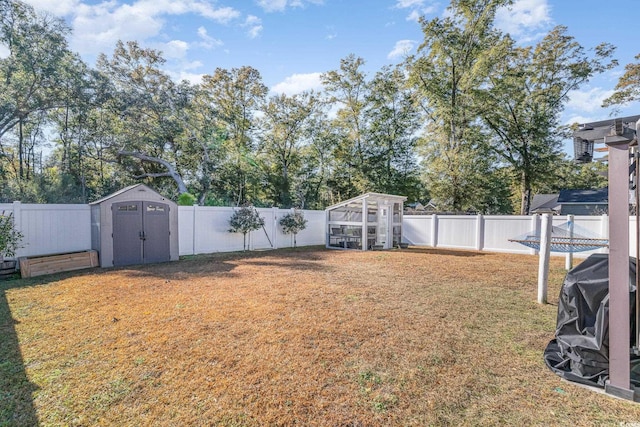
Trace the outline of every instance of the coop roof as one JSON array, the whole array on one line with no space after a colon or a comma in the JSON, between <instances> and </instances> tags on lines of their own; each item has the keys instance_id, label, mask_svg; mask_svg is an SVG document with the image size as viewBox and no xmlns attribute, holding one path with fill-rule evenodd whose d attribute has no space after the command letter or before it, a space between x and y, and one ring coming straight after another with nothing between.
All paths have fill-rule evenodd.
<instances>
[{"instance_id":1,"label":"coop roof","mask_svg":"<svg viewBox=\"0 0 640 427\"><path fill-rule=\"evenodd\" d=\"M363 200L367 200L369 202L384 202L384 201L396 203L403 203L408 197L402 196L378 193L369 192L359 196L349 199L333 205L326 208L326 210L332 210L343 207L350 207L348 206L358 207L362 205Z\"/></svg>"}]
</instances>

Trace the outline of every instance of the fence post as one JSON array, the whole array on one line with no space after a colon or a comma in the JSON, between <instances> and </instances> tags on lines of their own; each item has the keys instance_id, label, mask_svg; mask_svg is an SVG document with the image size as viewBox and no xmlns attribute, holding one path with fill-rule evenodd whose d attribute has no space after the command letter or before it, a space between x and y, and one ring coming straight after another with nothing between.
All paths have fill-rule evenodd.
<instances>
[{"instance_id":1,"label":"fence post","mask_svg":"<svg viewBox=\"0 0 640 427\"><path fill-rule=\"evenodd\" d=\"M192 218L192 251L191 255L196 255L196 234L197 236L196 229L196 211L198 206L199 205L195 204L192 207L193 211Z\"/></svg>"},{"instance_id":2,"label":"fence post","mask_svg":"<svg viewBox=\"0 0 640 427\"><path fill-rule=\"evenodd\" d=\"M566 254L565 259L565 269L568 271L572 269L573 265L573 249L572 251L573 242L572 242L574 230L574 223L575 219L573 214L567 214L567 222L569 231L570 245L569 250Z\"/></svg>"},{"instance_id":3,"label":"fence post","mask_svg":"<svg viewBox=\"0 0 640 427\"><path fill-rule=\"evenodd\" d=\"M25 240L29 238L23 230L22 224L21 203L20 201L14 201L12 207L13 213L12 211L13 217L14 227L17 231L22 233L25 239ZM16 252L16 259L21 256L22 248L18 248ZM25 242L23 239L23 246Z\"/></svg>"},{"instance_id":4,"label":"fence post","mask_svg":"<svg viewBox=\"0 0 640 427\"><path fill-rule=\"evenodd\" d=\"M538 304L547 304L547 290L549 270L550 249L552 225L552 219L550 214L543 214L542 221L542 226L540 242L539 268L538 273Z\"/></svg>"},{"instance_id":5,"label":"fence post","mask_svg":"<svg viewBox=\"0 0 640 427\"><path fill-rule=\"evenodd\" d=\"M484 246L484 218L482 214L478 214L477 216L476 223L476 250L481 251L483 251L482 250Z\"/></svg>"},{"instance_id":6,"label":"fence post","mask_svg":"<svg viewBox=\"0 0 640 427\"><path fill-rule=\"evenodd\" d=\"M539 217L540 216L535 214L531 216L531 230L533 231L534 235L538 235L539 227L539 220L538 222ZM531 248L529 251L531 255L535 255L539 252L535 249Z\"/></svg>"},{"instance_id":7,"label":"fence post","mask_svg":"<svg viewBox=\"0 0 640 427\"><path fill-rule=\"evenodd\" d=\"M607 214L603 214L601 217L601 233L600 233L603 238L608 240L609 238L609 219ZM601 254L602 253L609 253L609 249L608 247L604 247L600 249Z\"/></svg>"},{"instance_id":8,"label":"fence post","mask_svg":"<svg viewBox=\"0 0 640 427\"><path fill-rule=\"evenodd\" d=\"M431 246L436 249L438 242L438 215L433 213L432 217L431 230Z\"/></svg>"},{"instance_id":9,"label":"fence post","mask_svg":"<svg viewBox=\"0 0 640 427\"><path fill-rule=\"evenodd\" d=\"M278 233L277 234L278 228L278 215L279 209L276 207L272 207L273 218L272 231L272 249L278 249L277 237Z\"/></svg>"}]
</instances>

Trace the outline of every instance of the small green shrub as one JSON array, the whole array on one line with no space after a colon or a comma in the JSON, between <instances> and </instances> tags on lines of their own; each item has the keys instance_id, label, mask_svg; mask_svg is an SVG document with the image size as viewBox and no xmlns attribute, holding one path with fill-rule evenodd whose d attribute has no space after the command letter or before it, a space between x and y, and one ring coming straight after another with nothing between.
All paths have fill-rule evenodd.
<instances>
[{"instance_id":1,"label":"small green shrub","mask_svg":"<svg viewBox=\"0 0 640 427\"><path fill-rule=\"evenodd\" d=\"M297 210L292 213L289 213L285 215L280 219L279 223L283 230L284 234L293 234L294 238L294 247L297 247L296 237L298 233L306 228L307 221L304 217L303 213Z\"/></svg>"},{"instance_id":2,"label":"small green shrub","mask_svg":"<svg viewBox=\"0 0 640 427\"><path fill-rule=\"evenodd\" d=\"M246 235L251 231L256 230L264 226L265 221L258 213L254 207L249 205L240 208L233 213L229 221L230 227L229 232L235 233L239 232L243 234L243 250L246 250Z\"/></svg>"},{"instance_id":3,"label":"small green shrub","mask_svg":"<svg viewBox=\"0 0 640 427\"><path fill-rule=\"evenodd\" d=\"M13 218L13 213L6 215L4 211L0 215L0 261L2 261L4 257L14 257L17 250L22 247L21 243L24 236L22 233L15 229Z\"/></svg>"},{"instance_id":4,"label":"small green shrub","mask_svg":"<svg viewBox=\"0 0 640 427\"><path fill-rule=\"evenodd\" d=\"M193 194L186 192L188 193L183 193L179 195L178 199L177 204L181 206L191 206L195 204L197 199L196 198Z\"/></svg>"}]
</instances>

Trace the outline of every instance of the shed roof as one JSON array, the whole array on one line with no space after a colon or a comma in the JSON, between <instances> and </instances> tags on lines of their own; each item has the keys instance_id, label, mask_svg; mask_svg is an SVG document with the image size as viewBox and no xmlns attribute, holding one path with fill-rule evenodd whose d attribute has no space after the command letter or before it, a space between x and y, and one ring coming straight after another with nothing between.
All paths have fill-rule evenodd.
<instances>
[{"instance_id":1,"label":"shed roof","mask_svg":"<svg viewBox=\"0 0 640 427\"><path fill-rule=\"evenodd\" d=\"M399 202L401 203L408 199L406 196L402 196L379 193L369 192L358 196L341 202L328 207L324 210L330 210L335 209L341 207L352 205L359 205L362 201L366 199L369 201L386 201Z\"/></svg>"},{"instance_id":2,"label":"shed roof","mask_svg":"<svg viewBox=\"0 0 640 427\"><path fill-rule=\"evenodd\" d=\"M89 205L95 205L100 204L108 200L125 193L133 190L139 187L143 191L149 191L157 194L161 197L165 197L158 193L154 190L144 184L138 183L139 184L134 184L123 188L113 193L91 203Z\"/></svg>"}]
</instances>

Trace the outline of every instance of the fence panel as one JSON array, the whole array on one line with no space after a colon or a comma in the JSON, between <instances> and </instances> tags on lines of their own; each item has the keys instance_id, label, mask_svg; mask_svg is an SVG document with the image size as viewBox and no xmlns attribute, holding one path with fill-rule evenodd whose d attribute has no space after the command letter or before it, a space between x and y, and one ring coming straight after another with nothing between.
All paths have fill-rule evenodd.
<instances>
[{"instance_id":1,"label":"fence panel","mask_svg":"<svg viewBox=\"0 0 640 427\"><path fill-rule=\"evenodd\" d=\"M431 232L434 219L434 216L430 215L404 215L403 218L402 230L403 236L403 242L411 245L424 246L431 246L433 241Z\"/></svg>"},{"instance_id":2,"label":"fence panel","mask_svg":"<svg viewBox=\"0 0 640 427\"><path fill-rule=\"evenodd\" d=\"M326 234L325 230L326 226L326 220L325 211L303 210L302 213L307 221L306 228L299 233L296 238L298 246L325 245ZM290 236L291 240L292 236Z\"/></svg>"},{"instance_id":3,"label":"fence panel","mask_svg":"<svg viewBox=\"0 0 640 427\"><path fill-rule=\"evenodd\" d=\"M178 221L179 243L179 256L194 255L195 253L195 218L197 206L178 206Z\"/></svg>"},{"instance_id":4,"label":"fence panel","mask_svg":"<svg viewBox=\"0 0 640 427\"><path fill-rule=\"evenodd\" d=\"M438 216L438 224L437 243L438 247L449 248L472 249L476 249L476 234L477 220L476 216L468 216L456 215L446 216Z\"/></svg>"},{"instance_id":5,"label":"fence panel","mask_svg":"<svg viewBox=\"0 0 640 427\"><path fill-rule=\"evenodd\" d=\"M484 241L483 250L495 252L518 253L528 254L533 251L529 248L516 242L510 242L508 239L521 236L536 230L536 217L524 216L484 216Z\"/></svg>"},{"instance_id":6,"label":"fence panel","mask_svg":"<svg viewBox=\"0 0 640 427\"><path fill-rule=\"evenodd\" d=\"M243 250L243 235L240 233L229 233L229 219L233 212L233 208L225 207L203 207L197 206L194 218L194 227L195 231L194 242L195 254L200 254L218 252L222 252L239 251ZM247 236L247 247L250 243L250 236Z\"/></svg>"},{"instance_id":7,"label":"fence panel","mask_svg":"<svg viewBox=\"0 0 640 427\"><path fill-rule=\"evenodd\" d=\"M7 206L11 206L11 210L14 216L14 222L17 230L23 233L24 237L22 243L24 247L19 249L15 257L43 255L87 250L91 250L91 218L89 205L58 204L44 205L15 203L10 205L4 204L0 206L0 211L9 212Z\"/></svg>"}]
</instances>

